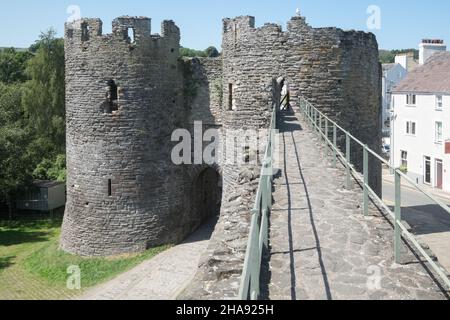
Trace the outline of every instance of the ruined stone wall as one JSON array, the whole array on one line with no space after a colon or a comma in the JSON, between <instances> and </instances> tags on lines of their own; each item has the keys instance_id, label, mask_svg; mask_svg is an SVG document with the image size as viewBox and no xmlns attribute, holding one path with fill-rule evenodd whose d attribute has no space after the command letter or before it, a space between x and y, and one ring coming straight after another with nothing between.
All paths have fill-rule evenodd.
<instances>
[{"instance_id":1,"label":"ruined stone wall","mask_svg":"<svg viewBox=\"0 0 450 320\"><path fill-rule=\"evenodd\" d=\"M185 60L184 75L186 99L186 107L189 111L189 123L192 124L196 121L202 121L204 125L208 127L213 126L222 126L222 98L223 94L222 90L222 59L220 58L194 58Z\"/></svg>"},{"instance_id":2,"label":"ruined stone wall","mask_svg":"<svg viewBox=\"0 0 450 320\"><path fill-rule=\"evenodd\" d=\"M291 103L294 108L299 107L299 97L304 96L318 108L375 150L379 151L381 127L380 119L381 103L380 65L378 59L378 47L374 34L330 28L311 28L302 17L294 17L289 21L286 32L277 24L267 24L255 29L255 18L247 16L223 20L223 118L223 130L267 128L275 98L279 93L275 80L281 77L288 82L291 92ZM205 298L236 297L245 254L251 210L259 177L258 166L230 164L223 163L222 167L224 180L224 193L221 216L207 253L204 257L195 281L181 297L200 299ZM370 178L373 188L379 192L381 188L381 167L372 162ZM354 160L359 168L362 161L362 153L354 148Z\"/></svg>"},{"instance_id":3,"label":"ruined stone wall","mask_svg":"<svg viewBox=\"0 0 450 320\"><path fill-rule=\"evenodd\" d=\"M286 32L277 24L266 24L259 28L255 28L255 18L247 16L224 20L223 40L224 90L224 127L263 127L267 125L272 105L272 80L282 76L288 83L291 91L291 103L294 108L299 106L299 97L304 96L319 109L336 121L375 151L380 152L380 119L381 67L379 61L377 40L373 34L355 31L346 31L336 28L313 28L308 25L304 17L294 17L288 23ZM381 192L381 167L372 161L371 184L376 191ZM361 170L362 149L354 147L354 161Z\"/></svg>"}]
</instances>

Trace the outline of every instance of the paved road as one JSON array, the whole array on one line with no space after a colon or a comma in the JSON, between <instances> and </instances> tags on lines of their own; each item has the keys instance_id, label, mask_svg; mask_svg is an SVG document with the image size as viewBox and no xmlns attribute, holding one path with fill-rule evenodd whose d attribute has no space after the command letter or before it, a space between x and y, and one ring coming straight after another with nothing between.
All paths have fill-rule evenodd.
<instances>
[{"instance_id":1,"label":"paved road","mask_svg":"<svg viewBox=\"0 0 450 320\"><path fill-rule=\"evenodd\" d=\"M133 269L102 285L92 289L82 296L77 300L175 300L180 293L186 288L193 279L197 271L200 258L202 254L206 249L214 227L216 220L213 219L202 227L182 244L176 246L145 262Z\"/></svg>"},{"instance_id":2,"label":"paved road","mask_svg":"<svg viewBox=\"0 0 450 320\"><path fill-rule=\"evenodd\" d=\"M396 265L393 260L393 229L374 207L370 207L370 217L366 218L362 215L361 203L362 191L357 186L352 190L344 190L345 174L343 168L332 169L318 145L318 139L299 115L285 114L282 119L280 138L284 163L281 176L275 182L274 200L275 202L271 216L270 241L271 251L267 275L269 279L268 298L286 300L345 300L349 299L364 300L403 299L441 299L445 298L439 288L416 258L404 248L403 257L412 263L405 265Z\"/></svg>"},{"instance_id":3,"label":"paved road","mask_svg":"<svg viewBox=\"0 0 450 320\"><path fill-rule=\"evenodd\" d=\"M427 244L438 258L443 267L450 272L450 214L437 205L431 200L418 191L408 188L402 187L402 219L406 221L412 228L412 232L423 242ZM383 200L388 204L393 205L395 198L394 185L391 181L384 180L383 185ZM436 196L442 202L450 205L450 200Z\"/></svg>"}]
</instances>

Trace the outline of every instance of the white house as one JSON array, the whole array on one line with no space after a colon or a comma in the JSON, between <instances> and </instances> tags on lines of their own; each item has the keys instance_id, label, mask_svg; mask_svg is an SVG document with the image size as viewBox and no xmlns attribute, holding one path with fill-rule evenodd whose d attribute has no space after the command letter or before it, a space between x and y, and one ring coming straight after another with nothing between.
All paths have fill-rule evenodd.
<instances>
[{"instance_id":1,"label":"white house","mask_svg":"<svg viewBox=\"0 0 450 320\"><path fill-rule=\"evenodd\" d=\"M399 82L405 78L409 71L399 63L394 63L390 64L383 64L382 67L383 72L382 79L382 115L383 131L383 135L386 137L390 136L390 128L391 100L391 96L392 90Z\"/></svg>"},{"instance_id":2,"label":"white house","mask_svg":"<svg viewBox=\"0 0 450 320\"><path fill-rule=\"evenodd\" d=\"M450 192L450 52L442 52L442 46L438 45L438 49L433 53L433 42L429 48L425 42L421 45L421 55L420 60L425 63L409 73L394 89L392 95L392 102L393 112L392 118L391 155L391 162L396 167L403 167L412 179L419 184L424 184Z\"/></svg>"},{"instance_id":3,"label":"white house","mask_svg":"<svg viewBox=\"0 0 450 320\"><path fill-rule=\"evenodd\" d=\"M413 70L419 66L419 61L414 58L414 52L410 51L411 52L406 52L395 56L395 64L399 64L409 72L413 71Z\"/></svg>"}]
</instances>

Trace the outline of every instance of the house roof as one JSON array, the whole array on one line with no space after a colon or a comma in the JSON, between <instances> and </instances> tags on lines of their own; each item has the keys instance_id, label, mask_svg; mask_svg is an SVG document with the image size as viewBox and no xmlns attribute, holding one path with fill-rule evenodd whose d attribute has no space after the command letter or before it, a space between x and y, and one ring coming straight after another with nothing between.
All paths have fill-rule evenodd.
<instances>
[{"instance_id":1,"label":"house roof","mask_svg":"<svg viewBox=\"0 0 450 320\"><path fill-rule=\"evenodd\" d=\"M34 181L33 182L33 186L40 188L51 188L62 184L64 183L54 181L40 180L36 180Z\"/></svg>"},{"instance_id":2,"label":"house roof","mask_svg":"<svg viewBox=\"0 0 450 320\"><path fill-rule=\"evenodd\" d=\"M394 88L393 93L433 93L450 94L450 52L435 53L425 64L412 71Z\"/></svg>"},{"instance_id":3,"label":"house roof","mask_svg":"<svg viewBox=\"0 0 450 320\"><path fill-rule=\"evenodd\" d=\"M393 68L396 64L394 63L384 63L386 64L382 64L382 67L383 71L387 71Z\"/></svg>"}]
</instances>

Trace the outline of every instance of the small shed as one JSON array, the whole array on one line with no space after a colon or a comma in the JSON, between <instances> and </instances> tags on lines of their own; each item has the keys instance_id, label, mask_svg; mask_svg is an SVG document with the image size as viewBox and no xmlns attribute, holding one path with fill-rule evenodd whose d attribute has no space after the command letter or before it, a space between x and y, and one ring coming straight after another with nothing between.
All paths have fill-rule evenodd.
<instances>
[{"instance_id":1,"label":"small shed","mask_svg":"<svg viewBox=\"0 0 450 320\"><path fill-rule=\"evenodd\" d=\"M66 200L66 191L65 184L61 182L36 180L32 184L32 185L23 192L17 196L16 204L17 209L22 210L30 210L35 211L48 212L65 206Z\"/></svg>"}]
</instances>

